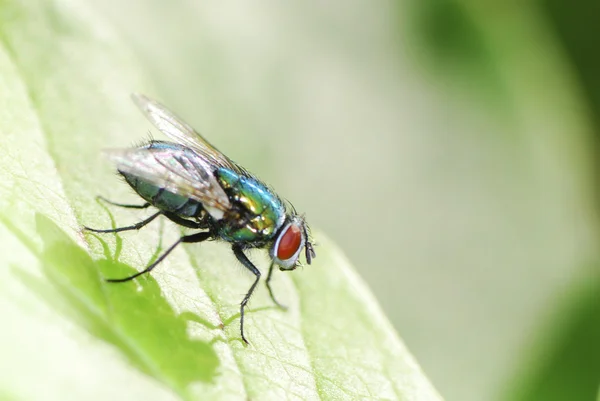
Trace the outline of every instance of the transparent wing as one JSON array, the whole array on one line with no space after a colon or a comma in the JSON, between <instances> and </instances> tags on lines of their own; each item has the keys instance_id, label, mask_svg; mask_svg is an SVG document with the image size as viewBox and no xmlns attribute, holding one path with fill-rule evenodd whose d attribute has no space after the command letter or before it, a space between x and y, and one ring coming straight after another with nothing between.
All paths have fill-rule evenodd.
<instances>
[{"instance_id":1,"label":"transparent wing","mask_svg":"<svg viewBox=\"0 0 600 401\"><path fill-rule=\"evenodd\" d=\"M159 187L164 188L168 191L200 202L213 218L221 220L223 213L232 207L228 197L214 176L210 165L190 151L182 150L147 148L138 148L136 149L118 149L105 151L106 155L115 162L118 170L123 173L132 175Z\"/></svg>"},{"instance_id":2,"label":"transparent wing","mask_svg":"<svg viewBox=\"0 0 600 401\"><path fill-rule=\"evenodd\" d=\"M135 93L131 95L134 102L153 125L170 138L178 143L186 146L192 149L211 164L227 168L239 172L243 172L243 169L215 148L190 126L160 103L141 94Z\"/></svg>"}]
</instances>

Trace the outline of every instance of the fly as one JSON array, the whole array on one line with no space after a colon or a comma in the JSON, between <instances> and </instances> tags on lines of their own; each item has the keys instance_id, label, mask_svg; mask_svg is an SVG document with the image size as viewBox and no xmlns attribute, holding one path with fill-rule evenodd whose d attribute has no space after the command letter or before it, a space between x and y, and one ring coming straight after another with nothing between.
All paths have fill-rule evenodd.
<instances>
[{"instance_id":1,"label":"fly","mask_svg":"<svg viewBox=\"0 0 600 401\"><path fill-rule=\"evenodd\" d=\"M248 345L244 332L244 311L261 277L261 273L245 253L250 249L268 249L271 261L265 284L272 300L279 308L285 308L274 297L270 282L274 266L278 265L281 270L295 270L302 250L309 265L316 255L309 236L309 228L303 216L298 215L293 207L289 210L287 206L270 187L220 152L191 127L161 104L143 95L133 94L132 99L151 123L174 142L152 140L141 147L106 151L107 155L116 165L117 171L145 202L142 206L107 202L120 207L141 209L152 207L158 210L140 223L129 226L103 230L84 227L88 231L99 233L113 233L140 229L161 215L182 227L200 230L193 234L182 236L151 264L136 274L122 278L106 279L113 283L126 282L151 271L159 264L181 243L197 243L209 240L220 240L231 244L231 248L237 260L254 275L255 279L240 304L240 330L242 340Z\"/></svg>"}]
</instances>

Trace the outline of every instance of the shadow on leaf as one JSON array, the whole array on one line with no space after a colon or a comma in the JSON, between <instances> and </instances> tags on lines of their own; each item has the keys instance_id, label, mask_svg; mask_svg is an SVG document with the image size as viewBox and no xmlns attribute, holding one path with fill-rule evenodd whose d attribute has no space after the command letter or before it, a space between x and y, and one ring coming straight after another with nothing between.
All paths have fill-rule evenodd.
<instances>
[{"instance_id":1,"label":"shadow on leaf","mask_svg":"<svg viewBox=\"0 0 600 401\"><path fill-rule=\"evenodd\" d=\"M46 281L19 270L14 272L25 284L56 309L73 320L93 335L117 347L137 369L168 385L185 398L189 384L196 381L210 381L215 376L219 361L211 344L189 337L187 330L188 321L202 322L202 318L190 319L190 313L178 315L164 297L156 281L149 276L141 280L119 284L112 284L104 281L101 276L114 277L129 275L137 272L132 267L110 259L94 260L49 219L41 215L36 215L37 230L44 242L44 250L40 256L44 274L53 285L49 286Z\"/></svg>"}]
</instances>

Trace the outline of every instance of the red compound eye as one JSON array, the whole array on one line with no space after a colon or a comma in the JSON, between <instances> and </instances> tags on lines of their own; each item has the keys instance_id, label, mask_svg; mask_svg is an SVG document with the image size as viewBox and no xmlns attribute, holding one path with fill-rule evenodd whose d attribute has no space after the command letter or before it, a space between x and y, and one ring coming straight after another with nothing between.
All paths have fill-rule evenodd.
<instances>
[{"instance_id":1,"label":"red compound eye","mask_svg":"<svg viewBox=\"0 0 600 401\"><path fill-rule=\"evenodd\" d=\"M302 241L302 233L300 228L295 224L291 224L287 229L282 235L279 241L277 252L277 258L283 261L289 259L295 255L301 245Z\"/></svg>"}]
</instances>

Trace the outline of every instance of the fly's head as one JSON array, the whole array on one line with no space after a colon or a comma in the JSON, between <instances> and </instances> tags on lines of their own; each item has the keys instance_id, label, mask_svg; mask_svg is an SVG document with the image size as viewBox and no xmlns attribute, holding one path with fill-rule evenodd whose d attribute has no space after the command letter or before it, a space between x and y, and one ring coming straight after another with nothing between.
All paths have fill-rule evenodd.
<instances>
[{"instance_id":1,"label":"fly's head","mask_svg":"<svg viewBox=\"0 0 600 401\"><path fill-rule=\"evenodd\" d=\"M307 263L311 265L312 259L316 257L316 254L309 236L309 229L303 216L293 215L289 216L278 232L276 238L270 251L270 254L273 260L280 268L280 270L293 270L297 268L299 256L304 248Z\"/></svg>"}]
</instances>

